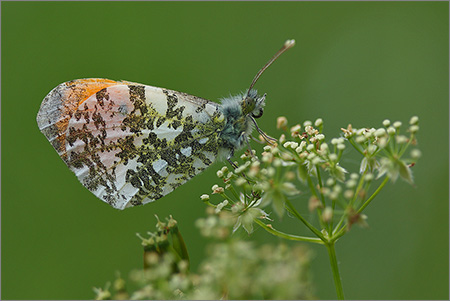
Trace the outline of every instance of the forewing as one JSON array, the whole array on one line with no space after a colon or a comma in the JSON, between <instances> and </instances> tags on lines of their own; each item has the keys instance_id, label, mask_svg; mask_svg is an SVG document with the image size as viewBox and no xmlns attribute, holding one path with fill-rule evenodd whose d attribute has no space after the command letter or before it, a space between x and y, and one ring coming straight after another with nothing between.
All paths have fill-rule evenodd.
<instances>
[{"instance_id":1,"label":"forewing","mask_svg":"<svg viewBox=\"0 0 450 301\"><path fill-rule=\"evenodd\" d=\"M104 88L82 101L68 122L65 134L56 136L64 136L65 150L63 158L69 167L74 171L81 183L102 200L119 209L147 203L160 198L192 178L214 162L218 152L218 134L224 124L224 119L216 104L200 98L175 91L137 84L124 84L119 83Z\"/></svg>"},{"instance_id":2,"label":"forewing","mask_svg":"<svg viewBox=\"0 0 450 301\"><path fill-rule=\"evenodd\" d=\"M69 121L81 103L82 103L89 97L104 88L120 84L128 84L130 83L99 78L90 78L88 79L79 79L63 83L54 88L43 100L37 116L37 123L39 128L62 158L66 161L65 137Z\"/></svg>"}]
</instances>

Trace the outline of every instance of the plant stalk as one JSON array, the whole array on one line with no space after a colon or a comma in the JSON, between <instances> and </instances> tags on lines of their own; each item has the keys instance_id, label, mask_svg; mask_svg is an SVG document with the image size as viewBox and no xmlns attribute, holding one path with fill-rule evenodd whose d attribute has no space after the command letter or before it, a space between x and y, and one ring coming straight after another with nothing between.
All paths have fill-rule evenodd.
<instances>
[{"instance_id":1,"label":"plant stalk","mask_svg":"<svg viewBox=\"0 0 450 301\"><path fill-rule=\"evenodd\" d=\"M336 288L337 296L339 300L344 300L344 294L339 271L338 264L336 257L335 248L335 242L331 242L326 244L324 245L326 245L330 260L330 263L333 275L335 287Z\"/></svg>"}]
</instances>

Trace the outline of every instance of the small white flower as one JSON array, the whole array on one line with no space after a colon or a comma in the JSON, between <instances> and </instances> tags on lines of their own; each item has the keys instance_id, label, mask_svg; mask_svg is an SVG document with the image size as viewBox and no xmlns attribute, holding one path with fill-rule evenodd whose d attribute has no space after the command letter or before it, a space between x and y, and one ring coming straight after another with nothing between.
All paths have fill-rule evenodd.
<instances>
[{"instance_id":1,"label":"small white flower","mask_svg":"<svg viewBox=\"0 0 450 301\"><path fill-rule=\"evenodd\" d=\"M352 198L354 194L353 190L348 189L348 191L347 189L344 193L344 197L347 199L351 199Z\"/></svg>"},{"instance_id":2,"label":"small white flower","mask_svg":"<svg viewBox=\"0 0 450 301\"><path fill-rule=\"evenodd\" d=\"M216 173L217 177L222 178L223 176L223 172L220 170L219 169Z\"/></svg>"},{"instance_id":3,"label":"small white flower","mask_svg":"<svg viewBox=\"0 0 450 301\"><path fill-rule=\"evenodd\" d=\"M285 128L286 127L288 122L286 117L285 116L281 116L277 118L277 129Z\"/></svg>"},{"instance_id":4,"label":"small white flower","mask_svg":"<svg viewBox=\"0 0 450 301\"><path fill-rule=\"evenodd\" d=\"M253 168L259 167L261 163L259 161L255 161L251 163L251 167L255 167Z\"/></svg>"},{"instance_id":5,"label":"small white flower","mask_svg":"<svg viewBox=\"0 0 450 301\"><path fill-rule=\"evenodd\" d=\"M363 135L366 129L365 128L361 128L361 129L356 130L356 134L359 136Z\"/></svg>"},{"instance_id":6,"label":"small white flower","mask_svg":"<svg viewBox=\"0 0 450 301\"><path fill-rule=\"evenodd\" d=\"M368 138L372 137L375 131L375 129L373 128L366 130L363 135L364 135L364 137Z\"/></svg>"},{"instance_id":7,"label":"small white flower","mask_svg":"<svg viewBox=\"0 0 450 301\"><path fill-rule=\"evenodd\" d=\"M219 213L227 204L228 206L228 200L224 200L224 201L218 204L215 209L215 213Z\"/></svg>"},{"instance_id":8,"label":"small white flower","mask_svg":"<svg viewBox=\"0 0 450 301\"><path fill-rule=\"evenodd\" d=\"M382 125L386 127L390 126L391 123L389 119L385 119L382 124L384 124Z\"/></svg>"},{"instance_id":9,"label":"small white flower","mask_svg":"<svg viewBox=\"0 0 450 301\"><path fill-rule=\"evenodd\" d=\"M333 191L337 193L341 193L342 191L342 187L340 185L336 185L333 187Z\"/></svg>"},{"instance_id":10,"label":"small white flower","mask_svg":"<svg viewBox=\"0 0 450 301\"><path fill-rule=\"evenodd\" d=\"M419 120L419 117L417 116L413 116L412 118L411 116L410 122L409 120L410 125L414 125L418 124Z\"/></svg>"},{"instance_id":11,"label":"small white flower","mask_svg":"<svg viewBox=\"0 0 450 301\"><path fill-rule=\"evenodd\" d=\"M325 135L323 134L317 134L315 137L320 141L324 139L325 137Z\"/></svg>"},{"instance_id":12,"label":"small white flower","mask_svg":"<svg viewBox=\"0 0 450 301\"><path fill-rule=\"evenodd\" d=\"M277 158L276 157L273 161L273 166L278 167L282 165L282 163L281 159Z\"/></svg>"},{"instance_id":13,"label":"small white flower","mask_svg":"<svg viewBox=\"0 0 450 301\"><path fill-rule=\"evenodd\" d=\"M340 194L334 191L331 191L329 194L329 198L332 200L336 200L338 197L339 195Z\"/></svg>"},{"instance_id":14,"label":"small white flower","mask_svg":"<svg viewBox=\"0 0 450 301\"><path fill-rule=\"evenodd\" d=\"M323 221L327 222L331 221L333 215L333 211L332 208L327 206L324 210L322 214L322 217Z\"/></svg>"},{"instance_id":15,"label":"small white flower","mask_svg":"<svg viewBox=\"0 0 450 301\"><path fill-rule=\"evenodd\" d=\"M210 198L211 197L207 194L204 194L200 196L201 200L204 201L208 201Z\"/></svg>"},{"instance_id":16,"label":"small white flower","mask_svg":"<svg viewBox=\"0 0 450 301\"><path fill-rule=\"evenodd\" d=\"M371 173L367 173L365 176L364 180L366 181L370 181L374 179L374 175Z\"/></svg>"},{"instance_id":17,"label":"small white flower","mask_svg":"<svg viewBox=\"0 0 450 301\"><path fill-rule=\"evenodd\" d=\"M346 187L348 188L352 188L356 187L357 183L355 180L352 179L346 182Z\"/></svg>"},{"instance_id":18,"label":"small white flower","mask_svg":"<svg viewBox=\"0 0 450 301\"><path fill-rule=\"evenodd\" d=\"M346 148L345 144L338 144L337 147L338 150L344 150Z\"/></svg>"},{"instance_id":19,"label":"small white flower","mask_svg":"<svg viewBox=\"0 0 450 301\"><path fill-rule=\"evenodd\" d=\"M387 146L388 139L385 137L383 137L379 139L377 143L377 144L379 148L383 148Z\"/></svg>"},{"instance_id":20,"label":"small white flower","mask_svg":"<svg viewBox=\"0 0 450 301\"><path fill-rule=\"evenodd\" d=\"M245 184L246 182L246 180L244 178L240 177L239 178L235 180L235 184L238 186L241 186Z\"/></svg>"},{"instance_id":21,"label":"small white flower","mask_svg":"<svg viewBox=\"0 0 450 301\"><path fill-rule=\"evenodd\" d=\"M362 143L366 141L366 137L364 136L357 136L355 139L356 142L361 144Z\"/></svg>"},{"instance_id":22,"label":"small white flower","mask_svg":"<svg viewBox=\"0 0 450 301\"><path fill-rule=\"evenodd\" d=\"M369 154L374 154L377 150L377 146L373 144L372 144L368 146L367 150Z\"/></svg>"},{"instance_id":23,"label":"small white flower","mask_svg":"<svg viewBox=\"0 0 450 301\"><path fill-rule=\"evenodd\" d=\"M332 178L328 178L326 182L326 185L329 186L333 186L335 184L335 180Z\"/></svg>"},{"instance_id":24,"label":"small white flower","mask_svg":"<svg viewBox=\"0 0 450 301\"><path fill-rule=\"evenodd\" d=\"M296 142L291 142L290 147L290 148L295 149L297 148L299 144Z\"/></svg>"},{"instance_id":25,"label":"small white flower","mask_svg":"<svg viewBox=\"0 0 450 301\"><path fill-rule=\"evenodd\" d=\"M274 176L276 172L275 168L271 167L270 166L267 170L267 175L268 177L272 177Z\"/></svg>"},{"instance_id":26,"label":"small white flower","mask_svg":"<svg viewBox=\"0 0 450 301\"><path fill-rule=\"evenodd\" d=\"M407 142L408 140L409 139L405 136L403 135L400 135L396 136L396 141L398 144L402 144Z\"/></svg>"},{"instance_id":27,"label":"small white flower","mask_svg":"<svg viewBox=\"0 0 450 301\"><path fill-rule=\"evenodd\" d=\"M336 161L338 157L337 154L333 153L329 155L329 159L332 161Z\"/></svg>"},{"instance_id":28,"label":"small white flower","mask_svg":"<svg viewBox=\"0 0 450 301\"><path fill-rule=\"evenodd\" d=\"M402 123L399 121L397 121L393 123L393 126L397 129L401 127Z\"/></svg>"},{"instance_id":29,"label":"small white flower","mask_svg":"<svg viewBox=\"0 0 450 301\"><path fill-rule=\"evenodd\" d=\"M280 151L277 147L273 147L271 150L271 154L275 155L279 153Z\"/></svg>"},{"instance_id":30,"label":"small white flower","mask_svg":"<svg viewBox=\"0 0 450 301\"><path fill-rule=\"evenodd\" d=\"M305 131L306 131L308 135L313 135L317 132L316 131L312 126L307 126L305 127Z\"/></svg>"},{"instance_id":31,"label":"small white flower","mask_svg":"<svg viewBox=\"0 0 450 301\"><path fill-rule=\"evenodd\" d=\"M411 156L413 159L417 159L421 157L421 151L418 149L415 149L411 150Z\"/></svg>"},{"instance_id":32,"label":"small white flower","mask_svg":"<svg viewBox=\"0 0 450 301\"><path fill-rule=\"evenodd\" d=\"M290 129L291 133L293 133L298 132L301 128L302 127L298 124L294 126Z\"/></svg>"},{"instance_id":33,"label":"small white flower","mask_svg":"<svg viewBox=\"0 0 450 301\"><path fill-rule=\"evenodd\" d=\"M311 151L314 150L315 146L312 144L310 144L306 147L307 151Z\"/></svg>"},{"instance_id":34,"label":"small white flower","mask_svg":"<svg viewBox=\"0 0 450 301\"><path fill-rule=\"evenodd\" d=\"M388 126L387 133L390 135L394 135L396 133L396 129L394 127L390 126L389 128Z\"/></svg>"},{"instance_id":35,"label":"small white flower","mask_svg":"<svg viewBox=\"0 0 450 301\"><path fill-rule=\"evenodd\" d=\"M321 159L318 157L314 157L311 161L311 162L313 165L317 165L321 163Z\"/></svg>"},{"instance_id":36,"label":"small white flower","mask_svg":"<svg viewBox=\"0 0 450 301\"><path fill-rule=\"evenodd\" d=\"M285 182L281 184L281 189L285 194L290 195L295 195L299 193L299 190L297 190L296 186L290 182Z\"/></svg>"},{"instance_id":37,"label":"small white flower","mask_svg":"<svg viewBox=\"0 0 450 301\"><path fill-rule=\"evenodd\" d=\"M374 132L374 136L377 137L381 137L386 135L386 130L384 128L380 128L378 129Z\"/></svg>"},{"instance_id":38,"label":"small white flower","mask_svg":"<svg viewBox=\"0 0 450 301\"><path fill-rule=\"evenodd\" d=\"M282 152L281 157L284 161L292 161L294 159L291 154L287 153L283 153Z\"/></svg>"},{"instance_id":39,"label":"small white flower","mask_svg":"<svg viewBox=\"0 0 450 301\"><path fill-rule=\"evenodd\" d=\"M308 160L311 160L315 158L317 156L313 153L310 153L307 157Z\"/></svg>"},{"instance_id":40,"label":"small white flower","mask_svg":"<svg viewBox=\"0 0 450 301\"><path fill-rule=\"evenodd\" d=\"M412 125L409 127L409 131L414 134L415 133L419 130L419 126L417 125Z\"/></svg>"},{"instance_id":41,"label":"small white flower","mask_svg":"<svg viewBox=\"0 0 450 301\"><path fill-rule=\"evenodd\" d=\"M323 120L320 118L319 118L315 120L314 125L317 127L321 126L323 124Z\"/></svg>"},{"instance_id":42,"label":"small white flower","mask_svg":"<svg viewBox=\"0 0 450 301\"><path fill-rule=\"evenodd\" d=\"M303 125L306 129L307 126L311 126L312 124L312 122L308 120L307 120L303 122Z\"/></svg>"},{"instance_id":43,"label":"small white flower","mask_svg":"<svg viewBox=\"0 0 450 301\"><path fill-rule=\"evenodd\" d=\"M219 194L224 192L224 188L217 185L215 185L212 187L213 193L214 194Z\"/></svg>"}]
</instances>

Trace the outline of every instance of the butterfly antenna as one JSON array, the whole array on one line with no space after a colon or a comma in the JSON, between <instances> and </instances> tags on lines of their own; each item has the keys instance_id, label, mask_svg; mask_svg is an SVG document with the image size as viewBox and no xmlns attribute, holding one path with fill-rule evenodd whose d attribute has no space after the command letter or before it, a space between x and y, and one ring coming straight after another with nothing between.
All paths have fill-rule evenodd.
<instances>
[{"instance_id":1,"label":"butterfly antenna","mask_svg":"<svg viewBox=\"0 0 450 301\"><path fill-rule=\"evenodd\" d=\"M291 48L295 45L295 40L291 39L293 40L288 40L286 41L281 49L261 68L254 78L247 92L247 97L250 91L256 83L259 78L266 69L283 53L287 50Z\"/></svg>"}]
</instances>

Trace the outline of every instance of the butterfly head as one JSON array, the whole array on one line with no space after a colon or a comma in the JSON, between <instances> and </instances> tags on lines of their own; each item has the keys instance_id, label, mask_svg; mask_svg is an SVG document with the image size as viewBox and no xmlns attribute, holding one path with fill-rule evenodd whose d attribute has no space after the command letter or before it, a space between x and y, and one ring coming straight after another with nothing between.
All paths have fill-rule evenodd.
<instances>
[{"instance_id":1,"label":"butterfly head","mask_svg":"<svg viewBox=\"0 0 450 301\"><path fill-rule=\"evenodd\" d=\"M266 95L260 96L258 95L256 90L251 90L244 94L241 104L241 109L244 116L250 115L251 117L255 118L259 118L263 115L265 103L265 99Z\"/></svg>"}]
</instances>

